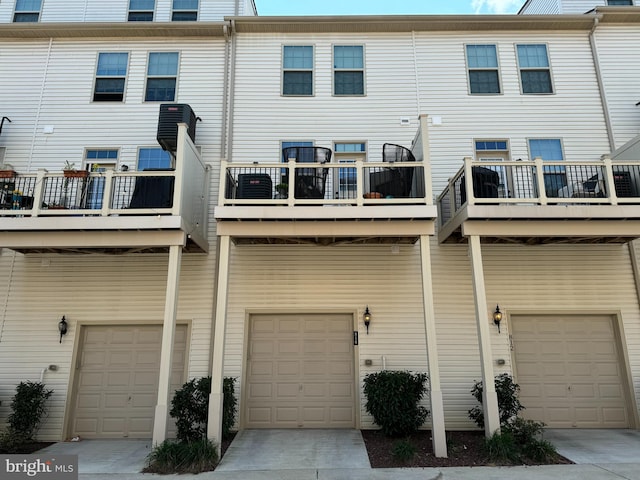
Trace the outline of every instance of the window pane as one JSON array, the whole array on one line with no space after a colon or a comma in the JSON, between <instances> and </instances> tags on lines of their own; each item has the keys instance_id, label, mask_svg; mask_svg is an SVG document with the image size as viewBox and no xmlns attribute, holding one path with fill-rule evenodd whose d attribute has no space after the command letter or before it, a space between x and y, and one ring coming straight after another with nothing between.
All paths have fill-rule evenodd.
<instances>
[{"instance_id":1,"label":"window pane","mask_svg":"<svg viewBox=\"0 0 640 480\"><path fill-rule=\"evenodd\" d=\"M544 70L540 71L536 70L523 70L521 73L523 93L552 93L551 79L549 70Z\"/></svg>"},{"instance_id":2,"label":"window pane","mask_svg":"<svg viewBox=\"0 0 640 480\"><path fill-rule=\"evenodd\" d=\"M197 19L197 12L173 12L172 17L172 21L196 21Z\"/></svg>"},{"instance_id":3,"label":"window pane","mask_svg":"<svg viewBox=\"0 0 640 480\"><path fill-rule=\"evenodd\" d=\"M283 67L286 69L313 69L313 48L310 46L284 46L284 56Z\"/></svg>"},{"instance_id":4,"label":"window pane","mask_svg":"<svg viewBox=\"0 0 640 480\"><path fill-rule=\"evenodd\" d=\"M41 0L17 0L15 9L17 13L18 11L25 12L23 11L31 12L39 12L41 7Z\"/></svg>"},{"instance_id":5,"label":"window pane","mask_svg":"<svg viewBox=\"0 0 640 480\"><path fill-rule=\"evenodd\" d=\"M632 0L608 0L607 4L610 6L626 6L633 5Z\"/></svg>"},{"instance_id":6,"label":"window pane","mask_svg":"<svg viewBox=\"0 0 640 480\"><path fill-rule=\"evenodd\" d=\"M25 22L38 22L39 17L39 13L15 13L14 18L14 22L18 23Z\"/></svg>"},{"instance_id":7,"label":"window pane","mask_svg":"<svg viewBox=\"0 0 640 480\"><path fill-rule=\"evenodd\" d=\"M150 53L149 58L148 75L177 75L178 53Z\"/></svg>"},{"instance_id":8,"label":"window pane","mask_svg":"<svg viewBox=\"0 0 640 480\"><path fill-rule=\"evenodd\" d=\"M497 58L497 54L495 45L467 45L467 52L468 68L498 68Z\"/></svg>"},{"instance_id":9,"label":"window pane","mask_svg":"<svg viewBox=\"0 0 640 480\"><path fill-rule=\"evenodd\" d=\"M555 161L564 160L561 143L560 139L530 139L529 144L531 158L539 157L545 160Z\"/></svg>"},{"instance_id":10,"label":"window pane","mask_svg":"<svg viewBox=\"0 0 640 480\"><path fill-rule=\"evenodd\" d=\"M128 59L128 53L100 53L98 60L97 75L102 76L125 76L126 74Z\"/></svg>"},{"instance_id":11,"label":"window pane","mask_svg":"<svg viewBox=\"0 0 640 480\"><path fill-rule=\"evenodd\" d=\"M470 83L470 91L475 94L480 93L500 93L500 89L498 76L498 72L493 70L489 71L481 71L469 71Z\"/></svg>"},{"instance_id":12,"label":"window pane","mask_svg":"<svg viewBox=\"0 0 640 480\"><path fill-rule=\"evenodd\" d=\"M313 142L305 141L294 141L292 142L282 142L281 147L283 151L286 148L300 146L313 146ZM283 152L282 161L287 163L288 159L284 158L284 154Z\"/></svg>"},{"instance_id":13,"label":"window pane","mask_svg":"<svg viewBox=\"0 0 640 480\"><path fill-rule=\"evenodd\" d=\"M517 48L518 53L519 65L522 68L532 68L549 67L546 45L518 45Z\"/></svg>"},{"instance_id":14,"label":"window pane","mask_svg":"<svg viewBox=\"0 0 640 480\"><path fill-rule=\"evenodd\" d=\"M335 95L361 95L364 93L363 72L347 72L335 71Z\"/></svg>"},{"instance_id":15,"label":"window pane","mask_svg":"<svg viewBox=\"0 0 640 480\"><path fill-rule=\"evenodd\" d=\"M198 8L198 0L173 0L173 9L176 10L197 10Z\"/></svg>"},{"instance_id":16,"label":"window pane","mask_svg":"<svg viewBox=\"0 0 640 480\"><path fill-rule=\"evenodd\" d=\"M153 21L153 12L129 12L128 19L128 21Z\"/></svg>"},{"instance_id":17,"label":"window pane","mask_svg":"<svg viewBox=\"0 0 640 480\"><path fill-rule=\"evenodd\" d=\"M312 95L312 72L284 72L283 87L283 95Z\"/></svg>"},{"instance_id":18,"label":"window pane","mask_svg":"<svg viewBox=\"0 0 640 480\"><path fill-rule=\"evenodd\" d=\"M140 171L152 168L171 168L171 160L168 152L160 148L140 148L138 155L138 159L137 170Z\"/></svg>"},{"instance_id":19,"label":"window pane","mask_svg":"<svg viewBox=\"0 0 640 480\"><path fill-rule=\"evenodd\" d=\"M147 81L147 87L145 101L173 101L175 97L175 89L176 79L169 79L149 78Z\"/></svg>"},{"instance_id":20,"label":"window pane","mask_svg":"<svg viewBox=\"0 0 640 480\"><path fill-rule=\"evenodd\" d=\"M334 46L334 68L345 69L360 69L364 68L363 61L363 46Z\"/></svg>"},{"instance_id":21,"label":"window pane","mask_svg":"<svg viewBox=\"0 0 640 480\"><path fill-rule=\"evenodd\" d=\"M130 0L129 6L129 10L144 11L149 11L149 10L153 11L155 6L155 0Z\"/></svg>"},{"instance_id":22,"label":"window pane","mask_svg":"<svg viewBox=\"0 0 640 480\"><path fill-rule=\"evenodd\" d=\"M344 153L361 152L365 152L365 143L340 143L335 145L334 149L336 153Z\"/></svg>"},{"instance_id":23,"label":"window pane","mask_svg":"<svg viewBox=\"0 0 640 480\"><path fill-rule=\"evenodd\" d=\"M104 93L118 93L120 97L119 100L122 100L124 90L125 78L118 78L114 79L108 78L96 79L95 94Z\"/></svg>"}]
</instances>

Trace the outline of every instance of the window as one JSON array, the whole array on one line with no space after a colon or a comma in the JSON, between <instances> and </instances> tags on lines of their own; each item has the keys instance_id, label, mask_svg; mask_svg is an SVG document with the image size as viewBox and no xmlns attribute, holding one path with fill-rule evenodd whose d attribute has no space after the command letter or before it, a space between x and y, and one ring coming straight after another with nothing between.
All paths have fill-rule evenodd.
<instances>
[{"instance_id":1,"label":"window","mask_svg":"<svg viewBox=\"0 0 640 480\"><path fill-rule=\"evenodd\" d=\"M14 17L14 22L38 22L41 8L41 0L16 0L15 10Z\"/></svg>"},{"instance_id":2,"label":"window","mask_svg":"<svg viewBox=\"0 0 640 480\"><path fill-rule=\"evenodd\" d=\"M155 52L149 54L149 60L147 74L147 83L146 88L145 101L175 101L176 81L179 56L177 52Z\"/></svg>"},{"instance_id":3,"label":"window","mask_svg":"<svg viewBox=\"0 0 640 480\"><path fill-rule=\"evenodd\" d=\"M364 95L364 59L362 46L334 46L334 95Z\"/></svg>"},{"instance_id":4,"label":"window","mask_svg":"<svg viewBox=\"0 0 640 480\"><path fill-rule=\"evenodd\" d=\"M309 96L313 94L313 46L284 46L283 51L283 95L294 95Z\"/></svg>"},{"instance_id":5,"label":"window","mask_svg":"<svg viewBox=\"0 0 640 480\"><path fill-rule=\"evenodd\" d=\"M173 0L173 4L172 21L196 21L198 12L198 0Z\"/></svg>"},{"instance_id":6,"label":"window","mask_svg":"<svg viewBox=\"0 0 640 480\"><path fill-rule=\"evenodd\" d=\"M561 139L529 139L530 158L534 159L539 157L548 161L564 161ZM544 180L546 195L550 197L554 197L558 196L558 191L567 185L566 172L564 166L554 165L549 166L545 166L543 170L544 174Z\"/></svg>"},{"instance_id":7,"label":"window","mask_svg":"<svg viewBox=\"0 0 640 480\"><path fill-rule=\"evenodd\" d=\"M469 82L469 90L471 94L501 94L498 68L497 51L495 45L466 45L466 53Z\"/></svg>"},{"instance_id":8,"label":"window","mask_svg":"<svg viewBox=\"0 0 640 480\"><path fill-rule=\"evenodd\" d=\"M527 94L542 94L553 93L550 69L546 45L542 44L532 44L530 45L517 45L517 53L521 79L522 93Z\"/></svg>"},{"instance_id":9,"label":"window","mask_svg":"<svg viewBox=\"0 0 640 480\"><path fill-rule=\"evenodd\" d=\"M137 170L142 171L148 169L164 169L171 168L171 158L168 152L160 148L140 148L138 152Z\"/></svg>"},{"instance_id":10,"label":"window","mask_svg":"<svg viewBox=\"0 0 640 480\"><path fill-rule=\"evenodd\" d=\"M629 6L633 5L633 1L631 0L607 0L607 5L610 6Z\"/></svg>"},{"instance_id":11,"label":"window","mask_svg":"<svg viewBox=\"0 0 640 480\"><path fill-rule=\"evenodd\" d=\"M153 21L155 5L155 0L129 0L129 6L128 21Z\"/></svg>"},{"instance_id":12,"label":"window","mask_svg":"<svg viewBox=\"0 0 640 480\"><path fill-rule=\"evenodd\" d=\"M96 73L95 88L93 98L94 101L122 101L124 97L125 84L128 62L128 53L99 53Z\"/></svg>"}]
</instances>

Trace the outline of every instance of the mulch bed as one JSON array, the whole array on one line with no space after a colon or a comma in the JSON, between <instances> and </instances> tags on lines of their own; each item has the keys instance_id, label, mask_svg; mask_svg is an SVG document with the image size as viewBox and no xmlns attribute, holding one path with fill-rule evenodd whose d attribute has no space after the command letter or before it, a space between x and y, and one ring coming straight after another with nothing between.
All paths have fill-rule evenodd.
<instances>
[{"instance_id":1,"label":"mulch bed","mask_svg":"<svg viewBox=\"0 0 640 480\"><path fill-rule=\"evenodd\" d=\"M433 467L487 466L497 464L489 463L483 450L484 438L484 432L478 431L446 431L448 458L439 458L434 456L432 445L431 432L427 430L421 430L407 437L397 438L390 438L383 435L379 430L361 430L372 468L400 468ZM401 461L395 458L392 453L393 445L400 440L408 440L416 447L417 453L411 460ZM569 464L574 463L560 455L555 464Z\"/></svg>"},{"instance_id":2,"label":"mulch bed","mask_svg":"<svg viewBox=\"0 0 640 480\"><path fill-rule=\"evenodd\" d=\"M51 445L56 442L31 442L19 446L14 449L9 450L0 448L0 454L30 454L42 449Z\"/></svg>"}]
</instances>

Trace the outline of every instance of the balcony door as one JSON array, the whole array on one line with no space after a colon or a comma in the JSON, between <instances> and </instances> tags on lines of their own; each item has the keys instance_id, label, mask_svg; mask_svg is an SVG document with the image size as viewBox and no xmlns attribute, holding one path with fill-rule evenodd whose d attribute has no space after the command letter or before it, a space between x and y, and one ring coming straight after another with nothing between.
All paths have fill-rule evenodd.
<instances>
[{"instance_id":1,"label":"balcony door","mask_svg":"<svg viewBox=\"0 0 640 480\"><path fill-rule=\"evenodd\" d=\"M328 182L333 188L333 197L337 199L356 199L356 167L343 167L345 168L331 169L330 173L331 177ZM357 160L366 161L366 144L364 143L334 143L334 154L335 162L341 164L354 164Z\"/></svg>"},{"instance_id":2,"label":"balcony door","mask_svg":"<svg viewBox=\"0 0 640 480\"><path fill-rule=\"evenodd\" d=\"M86 169L93 173L101 173L105 172L109 169L115 170L117 162L118 154L118 150L87 150L85 161ZM101 209L102 207L105 183L105 178L98 176L92 176L89 180L85 205L89 209Z\"/></svg>"},{"instance_id":3,"label":"balcony door","mask_svg":"<svg viewBox=\"0 0 640 480\"><path fill-rule=\"evenodd\" d=\"M477 140L475 143L475 156L477 161L494 162L501 162L510 160L510 154L507 140ZM507 198L513 194L512 189L508 186L513 184L509 178L510 172L505 167L493 165L489 165L485 167L499 174L498 195L499 198Z\"/></svg>"}]
</instances>

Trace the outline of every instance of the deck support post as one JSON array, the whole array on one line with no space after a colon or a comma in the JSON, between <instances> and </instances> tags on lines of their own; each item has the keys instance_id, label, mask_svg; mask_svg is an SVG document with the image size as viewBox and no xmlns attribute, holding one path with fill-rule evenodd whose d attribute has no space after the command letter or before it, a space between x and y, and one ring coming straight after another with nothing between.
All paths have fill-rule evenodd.
<instances>
[{"instance_id":1,"label":"deck support post","mask_svg":"<svg viewBox=\"0 0 640 480\"><path fill-rule=\"evenodd\" d=\"M160 444L166 439L168 422L169 400L171 396L170 387L170 380L172 367L173 349L177 310L182 251L182 245L170 245L169 254L163 328L162 337L157 405L156 403L152 440L153 447Z\"/></svg>"},{"instance_id":2,"label":"deck support post","mask_svg":"<svg viewBox=\"0 0 640 480\"><path fill-rule=\"evenodd\" d=\"M487 309L480 237L476 235L468 236L469 242L469 251L471 259L476 320L482 373L483 391L483 400L485 431L485 435L488 439L495 433L500 433L500 421L492 360L492 355L489 326L489 321Z\"/></svg>"},{"instance_id":3,"label":"deck support post","mask_svg":"<svg viewBox=\"0 0 640 480\"><path fill-rule=\"evenodd\" d=\"M447 458L447 451L443 403L440 379L435 322L435 313L433 303L433 293L430 248L430 236L420 235L421 271L423 296L425 331L429 378L429 391L431 407L432 433L433 450L436 457Z\"/></svg>"},{"instance_id":4,"label":"deck support post","mask_svg":"<svg viewBox=\"0 0 640 480\"><path fill-rule=\"evenodd\" d=\"M223 389L224 355L226 324L229 261L230 255L230 236L218 236L219 246L217 289L215 313L214 339L213 343L211 392L209 402L207 435L210 440L215 442L219 457L221 453L223 405Z\"/></svg>"}]
</instances>

